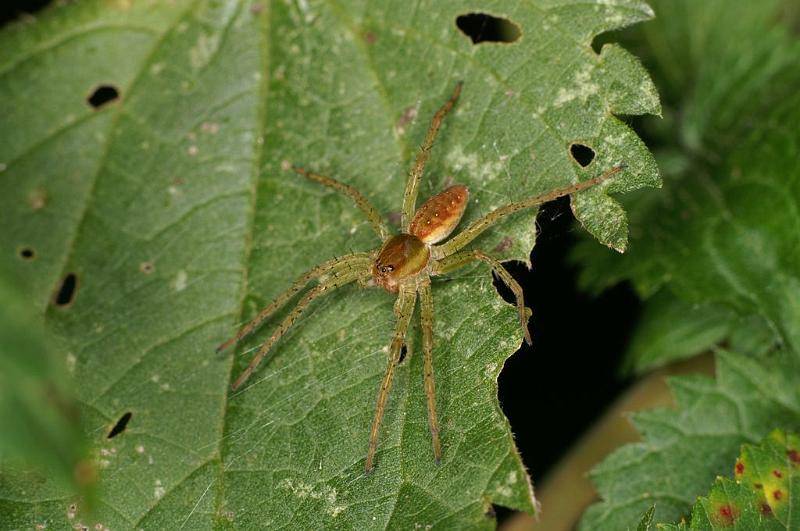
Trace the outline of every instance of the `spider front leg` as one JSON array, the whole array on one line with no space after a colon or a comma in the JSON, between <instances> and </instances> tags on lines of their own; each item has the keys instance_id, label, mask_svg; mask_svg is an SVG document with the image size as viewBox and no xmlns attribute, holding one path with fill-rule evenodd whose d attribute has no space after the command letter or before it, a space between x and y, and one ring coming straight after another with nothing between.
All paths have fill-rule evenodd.
<instances>
[{"instance_id":1,"label":"spider front leg","mask_svg":"<svg viewBox=\"0 0 800 531\"><path fill-rule=\"evenodd\" d=\"M395 370L400 360L401 352L416 302L416 285L410 282L400 285L398 296L394 306L394 313L396 321L395 328L390 348L388 363L382 383L380 388L369 439L369 444L365 467L367 473L372 471L380 428L386 404L392 384Z\"/></svg>"},{"instance_id":2,"label":"spider front leg","mask_svg":"<svg viewBox=\"0 0 800 531\"><path fill-rule=\"evenodd\" d=\"M460 94L463 82L458 82L455 87L450 99L444 103L434 116L427 132L424 140L408 178L404 194L402 212L402 228L404 232L408 231L409 225L414 215L420 179L442 122L454 105Z\"/></svg>"},{"instance_id":3,"label":"spider front leg","mask_svg":"<svg viewBox=\"0 0 800 531\"><path fill-rule=\"evenodd\" d=\"M285 291L278 296L270 305L265 308L253 319L249 322L234 336L218 346L215 352L219 352L238 342L248 335L273 313L279 309L293 296L305 287L311 280L342 269L367 268L372 258L369 253L354 253L327 261L313 268L302 275Z\"/></svg>"},{"instance_id":4,"label":"spider front leg","mask_svg":"<svg viewBox=\"0 0 800 531\"><path fill-rule=\"evenodd\" d=\"M388 237L389 232L376 208L356 188L329 177L294 166L293 170L297 173L306 177L311 180L344 194L351 198L367 217L369 222L380 238L384 240Z\"/></svg>"},{"instance_id":5,"label":"spider front leg","mask_svg":"<svg viewBox=\"0 0 800 531\"><path fill-rule=\"evenodd\" d=\"M330 291L362 278L369 274L369 268L350 268L333 272L331 278L321 282L307 293L297 304L294 308L283 320L276 331L262 345L247 367L239 376L232 386L232 390L236 390L245 382L258 366L262 360L272 347L293 324L312 301Z\"/></svg>"},{"instance_id":6,"label":"spider front leg","mask_svg":"<svg viewBox=\"0 0 800 531\"><path fill-rule=\"evenodd\" d=\"M423 336L424 370L424 384L427 402L429 426L431 433L434 457L437 464L441 462L441 448L437 415L436 411L435 390L433 366L433 303L430 279L426 274L419 280L418 289L420 296L422 332Z\"/></svg>"},{"instance_id":7,"label":"spider front leg","mask_svg":"<svg viewBox=\"0 0 800 531\"><path fill-rule=\"evenodd\" d=\"M525 306L523 292L522 288L498 260L490 256L479 250L464 250L446 257L434 263L432 269L432 274L443 274L461 267L472 261L482 261L490 266L492 269L511 290L515 294L516 305L518 316L525 340L528 345L533 344L527 324L529 315Z\"/></svg>"}]
</instances>

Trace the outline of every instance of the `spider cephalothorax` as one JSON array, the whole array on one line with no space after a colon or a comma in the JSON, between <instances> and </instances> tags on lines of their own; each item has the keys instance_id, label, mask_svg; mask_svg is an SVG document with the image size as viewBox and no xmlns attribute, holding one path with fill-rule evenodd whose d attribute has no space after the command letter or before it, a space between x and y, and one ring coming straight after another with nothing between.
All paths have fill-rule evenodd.
<instances>
[{"instance_id":1,"label":"spider cephalothorax","mask_svg":"<svg viewBox=\"0 0 800 531\"><path fill-rule=\"evenodd\" d=\"M477 220L456 236L441 244L456 228L468 204L469 193L466 186L454 185L429 199L417 209L415 207L419 181L442 120L458 99L462 85L458 83L450 99L438 111L434 117L406 184L402 210L401 233L391 236L381 217L369 201L355 188L334 179L295 167L297 173L349 196L366 215L368 220L382 241L381 248L372 251L349 254L320 264L300 277L233 337L218 347L219 351L237 342L250 333L311 281L316 279L319 283L306 293L273 333L261 346L249 364L232 385L234 390L241 386L273 346L314 299L344 285L355 281L364 286L374 283L397 296L394 308L396 323L389 351L389 359L379 393L370 433L365 467L368 472L373 468L381 422L410 321L419 295L423 342L424 375L429 424L435 461L441 460L441 448L436 410L432 356L433 348L433 303L430 286L430 277L447 273L474 261L486 262L514 293L520 324L526 342L531 343L522 289L499 261L477 249L464 249L468 244L489 227L511 213L595 186L621 171L623 166L616 166L600 176L498 208Z\"/></svg>"},{"instance_id":2,"label":"spider cephalothorax","mask_svg":"<svg viewBox=\"0 0 800 531\"><path fill-rule=\"evenodd\" d=\"M398 292L400 283L406 281L410 278L415 276L427 267L430 259L430 249L416 235L401 233L388 239L380 250L372 268L372 274L376 284L393 294Z\"/></svg>"}]
</instances>

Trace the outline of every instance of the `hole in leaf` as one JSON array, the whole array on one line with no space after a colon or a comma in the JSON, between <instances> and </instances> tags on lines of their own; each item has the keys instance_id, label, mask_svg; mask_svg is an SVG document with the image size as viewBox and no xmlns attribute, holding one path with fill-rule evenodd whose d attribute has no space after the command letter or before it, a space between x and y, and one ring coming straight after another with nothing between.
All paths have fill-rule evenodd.
<instances>
[{"instance_id":1,"label":"hole in leaf","mask_svg":"<svg viewBox=\"0 0 800 531\"><path fill-rule=\"evenodd\" d=\"M119 92L117 88L112 85L103 84L96 87L86 101L94 108L97 109L119 98Z\"/></svg>"},{"instance_id":2,"label":"hole in leaf","mask_svg":"<svg viewBox=\"0 0 800 531\"><path fill-rule=\"evenodd\" d=\"M512 305L516 305L516 298L513 292L497 274L492 270L493 285L498 294L503 298L503 300ZM503 267L519 282L525 276L527 269L523 263L518 261L502 262Z\"/></svg>"},{"instance_id":3,"label":"hole in leaf","mask_svg":"<svg viewBox=\"0 0 800 531\"><path fill-rule=\"evenodd\" d=\"M592 148L583 144L575 143L570 145L570 154L575 161L582 167L587 167L591 164L595 157L595 153Z\"/></svg>"},{"instance_id":4,"label":"hole in leaf","mask_svg":"<svg viewBox=\"0 0 800 531\"><path fill-rule=\"evenodd\" d=\"M78 279L76 273L68 273L62 280L54 298L54 304L60 307L65 307L71 304L74 300L78 285Z\"/></svg>"},{"instance_id":5,"label":"hole in leaf","mask_svg":"<svg viewBox=\"0 0 800 531\"><path fill-rule=\"evenodd\" d=\"M456 24L460 31L469 37L475 45L484 42L493 42L512 43L518 40L521 36L521 32L519 26L507 19L497 17L484 13L470 13L456 17Z\"/></svg>"},{"instance_id":6,"label":"hole in leaf","mask_svg":"<svg viewBox=\"0 0 800 531\"><path fill-rule=\"evenodd\" d=\"M27 261L35 258L35 252L32 248L28 247L24 247L19 249L19 255L22 259Z\"/></svg>"},{"instance_id":7,"label":"hole in leaf","mask_svg":"<svg viewBox=\"0 0 800 531\"><path fill-rule=\"evenodd\" d=\"M126 428L128 423L132 417L132 412L128 412L124 413L116 423L108 434L107 438L110 439L118 435L123 432Z\"/></svg>"},{"instance_id":8,"label":"hole in leaf","mask_svg":"<svg viewBox=\"0 0 800 531\"><path fill-rule=\"evenodd\" d=\"M150 274L154 272L155 271L155 267L153 263L149 261L146 261L141 263L139 268L142 273L146 274Z\"/></svg>"},{"instance_id":9,"label":"hole in leaf","mask_svg":"<svg viewBox=\"0 0 800 531\"><path fill-rule=\"evenodd\" d=\"M407 354L408 348L407 350L407 345L404 343L401 348L399 362L398 360L398 365L403 363L405 360Z\"/></svg>"}]
</instances>

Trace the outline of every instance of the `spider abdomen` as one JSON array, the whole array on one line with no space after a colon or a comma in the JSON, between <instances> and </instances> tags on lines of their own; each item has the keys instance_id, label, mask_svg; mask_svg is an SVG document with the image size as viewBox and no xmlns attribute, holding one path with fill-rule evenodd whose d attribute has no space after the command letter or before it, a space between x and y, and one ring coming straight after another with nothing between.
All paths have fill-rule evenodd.
<instances>
[{"instance_id":1,"label":"spider abdomen","mask_svg":"<svg viewBox=\"0 0 800 531\"><path fill-rule=\"evenodd\" d=\"M415 213L409 227L409 232L417 237L424 243L428 245L438 243L451 234L458 224L467 206L469 195L467 187L463 185L454 185L427 200Z\"/></svg>"},{"instance_id":2,"label":"spider abdomen","mask_svg":"<svg viewBox=\"0 0 800 531\"><path fill-rule=\"evenodd\" d=\"M399 284L403 281L416 275L427 266L430 258L430 250L418 237L410 234L401 233L390 238L383 245L373 265L372 273L376 283L388 291L394 293L398 291Z\"/></svg>"}]
</instances>

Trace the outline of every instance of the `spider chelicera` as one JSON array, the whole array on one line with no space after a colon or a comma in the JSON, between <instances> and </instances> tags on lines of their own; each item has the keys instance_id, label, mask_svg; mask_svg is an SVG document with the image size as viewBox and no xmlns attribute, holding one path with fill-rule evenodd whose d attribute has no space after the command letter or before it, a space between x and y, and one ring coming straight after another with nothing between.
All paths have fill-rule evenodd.
<instances>
[{"instance_id":1,"label":"spider chelicera","mask_svg":"<svg viewBox=\"0 0 800 531\"><path fill-rule=\"evenodd\" d=\"M436 463L441 461L441 447L435 400L435 390L432 358L433 348L433 306L430 277L447 273L474 261L481 261L487 264L515 295L520 325L527 343L531 344L522 289L498 260L477 249L463 248L489 227L509 214L595 186L621 171L624 166L617 166L597 177L500 207L475 221L463 231L446 242L442 243L456 228L467 206L469 194L466 186L457 183L429 199L417 209L416 202L420 179L442 121L458 99L462 85L458 82L449 100L435 114L408 178L404 192L400 234L391 235L375 207L356 189L344 183L299 167L293 167L294 171L316 182L349 196L363 212L383 243L379 249L345 255L325 262L306 272L230 339L216 348L218 352L236 343L252 332L266 319L313 280L319 280L317 284L304 295L271 336L261 346L249 364L232 385L234 391L245 382L270 350L313 300L335 289L355 281L364 286L376 285L397 296L394 306L395 327L390 346L388 364L380 387L370 432L366 462L366 472L372 471L382 418L418 295L420 299L423 347L424 379L429 424Z\"/></svg>"}]
</instances>

